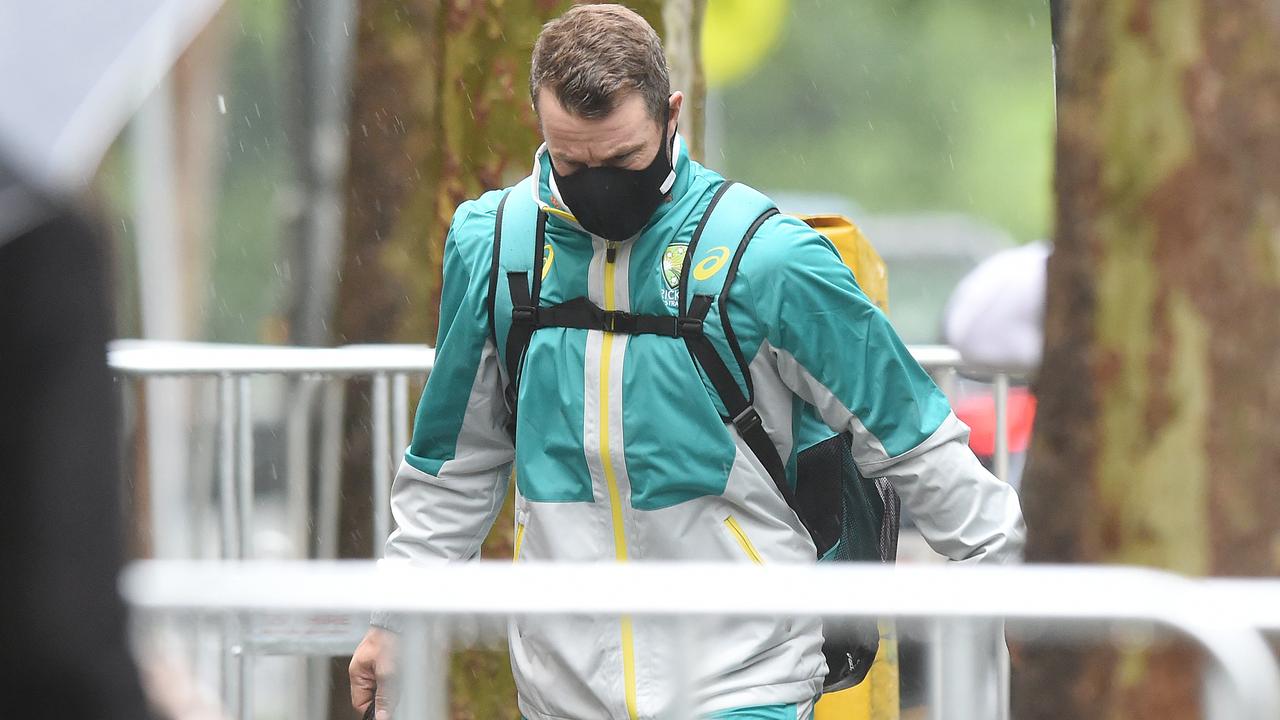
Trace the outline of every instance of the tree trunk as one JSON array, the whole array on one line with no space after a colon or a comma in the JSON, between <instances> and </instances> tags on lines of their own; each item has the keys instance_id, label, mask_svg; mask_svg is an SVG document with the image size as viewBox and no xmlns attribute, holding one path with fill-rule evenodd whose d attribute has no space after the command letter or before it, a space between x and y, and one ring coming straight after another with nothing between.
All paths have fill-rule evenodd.
<instances>
[{"instance_id":1,"label":"tree trunk","mask_svg":"<svg viewBox=\"0 0 1280 720\"><path fill-rule=\"evenodd\" d=\"M541 25L572 5L565 0L508 0L502 3L456 0L360 0L351 123L345 245L336 322L338 342L433 342L437 327L444 239L455 208L464 200L515 181L528 172L540 137L528 93L529 56ZM370 538L369 434L366 387L356 387L348 404L342 490L341 553L344 557L369 557L380 550L381 539ZM470 650L455 654L450 684L453 718L518 718L506 648L492 651ZM697 31L696 15L706 0L686 0L684 13L664 14L661 0L628 3L662 33L664 21ZM483 549L487 558L511 557L513 524L510 498ZM345 662L335 663L331 718L348 717ZM701 67L685 58L692 89L687 107L701 106ZM684 132L700 135L700 122L684 124ZM686 56L697 47L686 41Z\"/></svg>"},{"instance_id":2,"label":"tree trunk","mask_svg":"<svg viewBox=\"0 0 1280 720\"><path fill-rule=\"evenodd\" d=\"M670 68L672 91L685 91L686 97L681 125L681 129L688 143L690 155L701 162L704 151L705 109L706 82L702 67L701 38L702 22L707 0L666 0L662 5L661 25L653 24L663 34L665 50Z\"/></svg>"},{"instance_id":3,"label":"tree trunk","mask_svg":"<svg viewBox=\"0 0 1280 720\"><path fill-rule=\"evenodd\" d=\"M1140 564L1193 575L1275 575L1280 564L1280 445L1274 438L1280 393L1280 163L1280 12L1270 0L1163 0L1072 0L1066 31L1057 156L1058 226L1055 253L1049 264L1045 360L1039 383L1041 419L1024 488L1031 561ZM1113 651L1029 652L1014 691L1018 718L1186 718L1199 716L1197 665L1186 651L1122 647Z\"/></svg>"}]
</instances>

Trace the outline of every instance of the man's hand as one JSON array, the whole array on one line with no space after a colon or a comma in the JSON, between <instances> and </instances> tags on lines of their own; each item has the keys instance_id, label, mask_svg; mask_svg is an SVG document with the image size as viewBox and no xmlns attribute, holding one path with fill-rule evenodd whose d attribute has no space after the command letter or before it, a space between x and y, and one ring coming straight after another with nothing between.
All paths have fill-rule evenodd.
<instances>
[{"instance_id":1,"label":"man's hand","mask_svg":"<svg viewBox=\"0 0 1280 720\"><path fill-rule=\"evenodd\" d=\"M391 691L395 678L395 667L396 637L393 632L372 626L355 651L349 666L349 675L352 705L363 716L371 703L375 706L374 720L389 720L391 709Z\"/></svg>"}]
</instances>

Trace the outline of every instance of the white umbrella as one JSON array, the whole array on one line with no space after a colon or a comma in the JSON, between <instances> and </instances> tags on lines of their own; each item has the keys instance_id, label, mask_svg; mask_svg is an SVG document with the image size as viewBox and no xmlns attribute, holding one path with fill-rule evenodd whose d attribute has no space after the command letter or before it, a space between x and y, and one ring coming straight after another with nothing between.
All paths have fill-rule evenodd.
<instances>
[{"instance_id":1,"label":"white umbrella","mask_svg":"<svg viewBox=\"0 0 1280 720\"><path fill-rule=\"evenodd\" d=\"M187 46L214 15L223 0L22 0L0 3L0 156L43 192L59 195L74 194L88 182L107 148Z\"/></svg>"}]
</instances>

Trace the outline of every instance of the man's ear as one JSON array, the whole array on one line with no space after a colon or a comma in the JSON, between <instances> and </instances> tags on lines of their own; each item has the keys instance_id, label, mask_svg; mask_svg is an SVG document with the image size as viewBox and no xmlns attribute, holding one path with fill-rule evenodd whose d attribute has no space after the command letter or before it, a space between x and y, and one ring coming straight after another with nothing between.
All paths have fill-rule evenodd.
<instances>
[{"instance_id":1,"label":"man's ear","mask_svg":"<svg viewBox=\"0 0 1280 720\"><path fill-rule=\"evenodd\" d=\"M669 138L675 131L679 123L684 96L682 91L676 91L670 96L669 101L670 116L668 120L665 136Z\"/></svg>"}]
</instances>

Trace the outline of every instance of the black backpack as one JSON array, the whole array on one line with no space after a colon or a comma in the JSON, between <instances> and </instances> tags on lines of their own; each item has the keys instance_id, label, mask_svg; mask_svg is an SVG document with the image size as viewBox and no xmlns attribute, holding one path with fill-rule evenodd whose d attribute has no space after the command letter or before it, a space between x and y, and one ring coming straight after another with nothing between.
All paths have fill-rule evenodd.
<instances>
[{"instance_id":1,"label":"black backpack","mask_svg":"<svg viewBox=\"0 0 1280 720\"><path fill-rule=\"evenodd\" d=\"M896 554L899 525L899 497L886 478L862 478L853 460L849 434L834 434L798 452L795 492L787 480L784 461L765 431L754 407L747 363L734 338L727 313L719 313L718 320L734 356L726 360L704 329L710 311L722 305L742 256L760 226L779 211L767 197L746 186L726 181L717 189L686 250L678 286L679 310L675 316L644 315L604 310L583 296L552 306L541 306L539 299L544 260L546 215L533 200L528 178L505 194L497 209L489 298L490 326L509 379L505 395L512 416L509 430L514 438L517 399L525 353L534 332L549 327L592 329L630 335L655 334L682 339L720 398L726 423L732 423L813 539L819 562L894 562ZM877 620L861 619L827 627L823 649L829 670L823 692L845 689L863 681L880 646ZM705 263L727 263L727 271L703 278L689 270ZM522 238L531 226L535 229L533 244L502 244L504 230ZM715 238L716 257L699 243L703 236Z\"/></svg>"}]
</instances>

